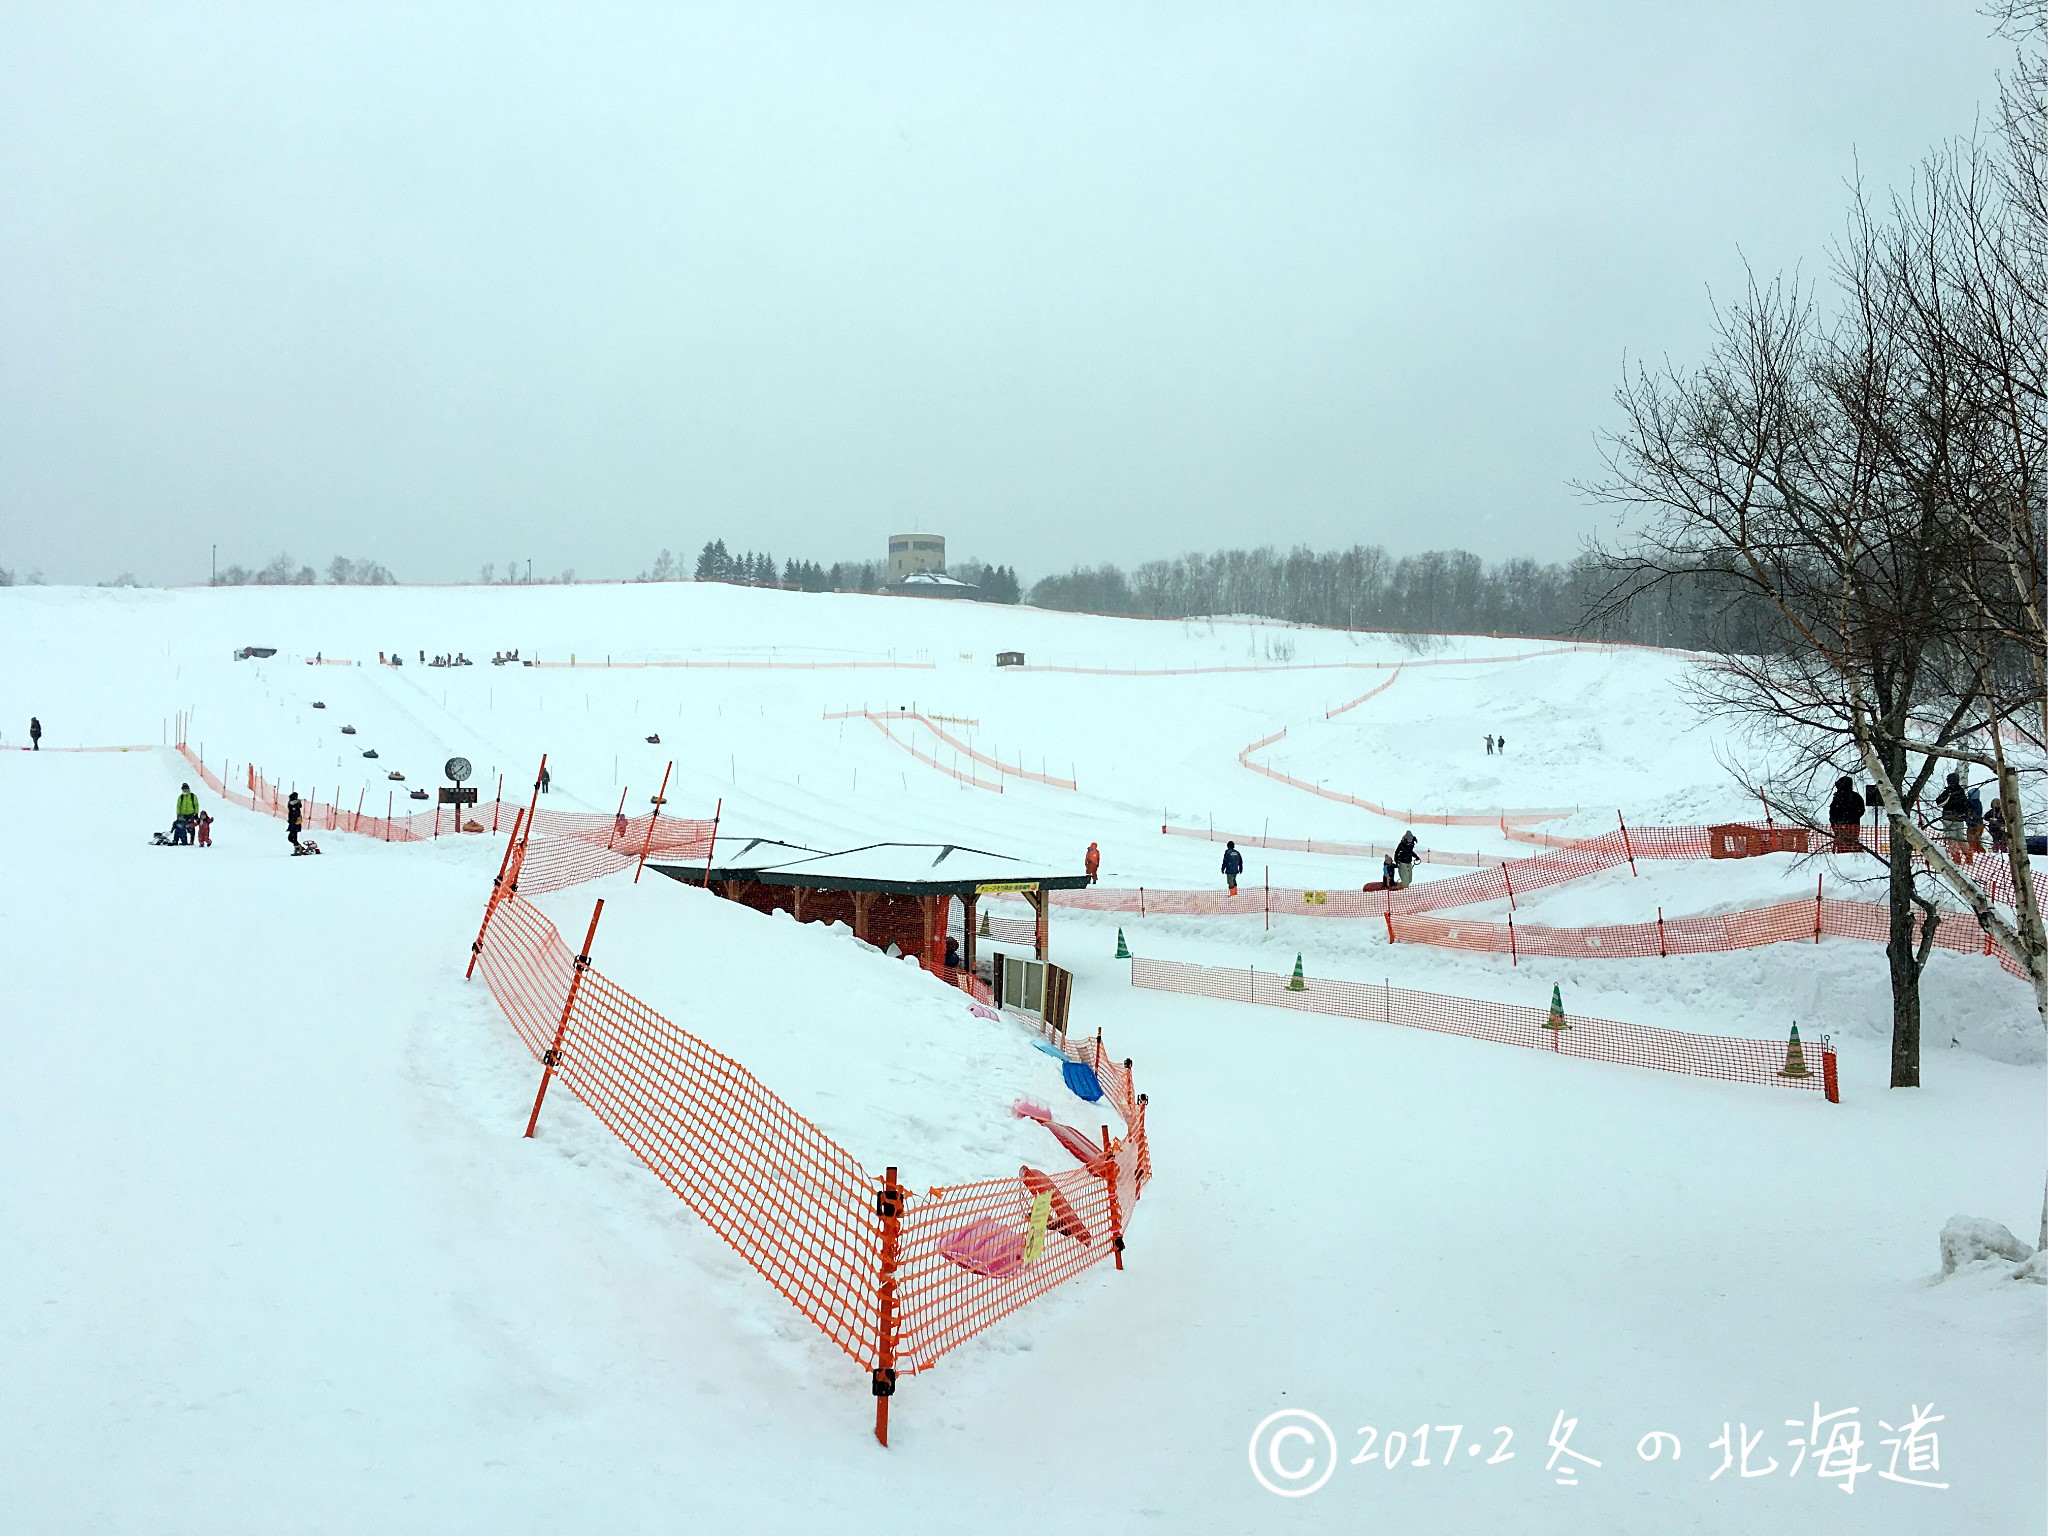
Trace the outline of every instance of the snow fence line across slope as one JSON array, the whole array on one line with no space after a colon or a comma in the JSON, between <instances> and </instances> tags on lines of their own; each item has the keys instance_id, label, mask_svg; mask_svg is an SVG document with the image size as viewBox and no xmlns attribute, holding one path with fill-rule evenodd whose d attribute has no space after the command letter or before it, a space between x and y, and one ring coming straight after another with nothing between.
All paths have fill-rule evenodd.
<instances>
[{"instance_id":1,"label":"snow fence line across slope","mask_svg":"<svg viewBox=\"0 0 2048 1536\"><path fill-rule=\"evenodd\" d=\"M540 808L531 812L533 845L526 860L525 887L529 894L544 894L629 868L646 856L698 861L708 857L715 828L714 821L661 816L659 810L625 818L622 827L617 816ZM317 790L310 790L301 800L302 824L307 831L355 834L389 842L416 843L456 834L454 813L440 807L399 817L391 812L365 814L360 799L355 807L317 799ZM248 766L243 789L232 787L182 742L175 748L209 791L240 808L284 820L288 789ZM462 808L463 817L494 833L529 814L527 806L496 799Z\"/></svg>"},{"instance_id":2,"label":"snow fence line across slope","mask_svg":"<svg viewBox=\"0 0 2048 1536\"><path fill-rule=\"evenodd\" d=\"M1135 987L1302 1011L1456 1035L1580 1058L1755 1085L1823 1090L1830 1101L1838 1101L1832 1049L1817 1041L1819 1060L1806 1062L1803 1046L1796 1051L1776 1042L1699 1034L1570 1014L1556 1028L1547 1009L1347 981L1293 977L1247 969L1138 958L1131 961L1131 983Z\"/></svg>"},{"instance_id":3,"label":"snow fence line across slope","mask_svg":"<svg viewBox=\"0 0 2048 1536\"><path fill-rule=\"evenodd\" d=\"M1081 1043L1045 1034L1066 1061L1090 1064L1124 1129L1083 1165L910 1190L892 1168L878 1177L738 1062L657 1012L572 953L552 923L521 894L529 844L516 833L484 913L472 965L527 1049L700 1218L870 1377L875 1397L886 1401L899 1377L929 1369L951 1350L1055 1287L1107 1259L1121 1264L1124 1225L1151 1173L1143 1096L1135 1092L1129 1063L1108 1058L1099 1036ZM1034 1212L1044 1198L1043 1250L1032 1254ZM878 1404L877 1433L886 1444L886 1402Z\"/></svg>"}]
</instances>

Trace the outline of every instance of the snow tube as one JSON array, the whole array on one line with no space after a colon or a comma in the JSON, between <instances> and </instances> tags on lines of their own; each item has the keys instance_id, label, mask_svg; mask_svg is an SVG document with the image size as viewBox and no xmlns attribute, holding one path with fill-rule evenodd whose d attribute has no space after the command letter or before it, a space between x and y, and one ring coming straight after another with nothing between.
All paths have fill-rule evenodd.
<instances>
[{"instance_id":1,"label":"snow tube","mask_svg":"<svg viewBox=\"0 0 2048 1536\"><path fill-rule=\"evenodd\" d=\"M1022 1268L1028 1234L991 1219L973 1223L948 1235L940 1244L940 1256L971 1272L998 1279L1011 1277Z\"/></svg>"},{"instance_id":2,"label":"snow tube","mask_svg":"<svg viewBox=\"0 0 2048 1536\"><path fill-rule=\"evenodd\" d=\"M1091 1243L1091 1234L1070 1203L1047 1175L1027 1165L1020 1167L1020 1177L1027 1192L1035 1198L1042 1194L1050 1194L1050 1213L1047 1229L1060 1232L1085 1245Z\"/></svg>"},{"instance_id":3,"label":"snow tube","mask_svg":"<svg viewBox=\"0 0 2048 1536\"><path fill-rule=\"evenodd\" d=\"M1103 1097L1103 1091L1096 1075L1091 1067L1082 1062L1066 1061L1062 1069L1063 1079L1067 1087L1085 1102L1097 1102Z\"/></svg>"},{"instance_id":4,"label":"snow tube","mask_svg":"<svg viewBox=\"0 0 2048 1536\"><path fill-rule=\"evenodd\" d=\"M1066 1059L1063 1052L1047 1041L1040 1039L1032 1042L1035 1047L1045 1053L1062 1061Z\"/></svg>"}]
</instances>

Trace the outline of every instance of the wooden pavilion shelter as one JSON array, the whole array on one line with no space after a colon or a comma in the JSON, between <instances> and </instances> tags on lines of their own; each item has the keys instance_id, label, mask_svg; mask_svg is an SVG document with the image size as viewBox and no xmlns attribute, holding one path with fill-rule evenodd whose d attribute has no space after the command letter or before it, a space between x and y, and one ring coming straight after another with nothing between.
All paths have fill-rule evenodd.
<instances>
[{"instance_id":1,"label":"wooden pavilion shelter","mask_svg":"<svg viewBox=\"0 0 2048 1536\"><path fill-rule=\"evenodd\" d=\"M1034 951L1039 960L1048 959L1050 890L1085 888L1089 877L955 844L880 843L829 854L761 838L713 851L711 863L651 863L647 866L682 883L706 886L720 895L762 911L787 911L800 922L846 922L858 938L882 948L892 944L930 970L942 972L953 899L963 902L962 970L974 971L978 899L996 893L1019 895L1034 909Z\"/></svg>"}]
</instances>

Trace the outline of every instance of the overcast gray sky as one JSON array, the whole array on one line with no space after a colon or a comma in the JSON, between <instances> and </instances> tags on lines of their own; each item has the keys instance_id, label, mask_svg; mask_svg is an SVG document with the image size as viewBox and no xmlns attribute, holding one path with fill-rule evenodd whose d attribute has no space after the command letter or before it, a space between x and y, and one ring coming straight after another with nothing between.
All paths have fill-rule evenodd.
<instances>
[{"instance_id":1,"label":"overcast gray sky","mask_svg":"<svg viewBox=\"0 0 2048 1536\"><path fill-rule=\"evenodd\" d=\"M1263 542L1566 557L1595 517L1565 484L1590 470L1625 352L1691 354L1703 340L1707 291L1739 282L1741 265L1823 267L1855 164L1881 185L1991 102L2005 50L1965 0L1667 4L944 3L116 5L0 3L0 565L58 580L204 580L209 561L372 556L411 581L467 578L484 559L623 576L715 536L782 556L880 557L886 534L919 526L1030 576L1070 564Z\"/></svg>"}]
</instances>

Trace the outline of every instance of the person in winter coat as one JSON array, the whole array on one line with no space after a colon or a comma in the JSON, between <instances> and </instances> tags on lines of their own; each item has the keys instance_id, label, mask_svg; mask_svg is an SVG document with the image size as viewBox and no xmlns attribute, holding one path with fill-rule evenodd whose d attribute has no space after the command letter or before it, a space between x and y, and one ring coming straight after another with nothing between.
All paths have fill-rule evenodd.
<instances>
[{"instance_id":1,"label":"person in winter coat","mask_svg":"<svg viewBox=\"0 0 2048 1536\"><path fill-rule=\"evenodd\" d=\"M1399 841L1394 854L1394 860L1398 887L1405 889L1411 885L1417 854L1416 838L1412 830L1407 830Z\"/></svg>"},{"instance_id":2,"label":"person in winter coat","mask_svg":"<svg viewBox=\"0 0 2048 1536\"><path fill-rule=\"evenodd\" d=\"M1485 737L1485 745L1486 755L1494 755L1495 751L1495 738L1493 734L1489 733Z\"/></svg>"},{"instance_id":3,"label":"person in winter coat","mask_svg":"<svg viewBox=\"0 0 2048 1536\"><path fill-rule=\"evenodd\" d=\"M1395 887L1396 879L1395 863L1393 857L1390 853L1383 858L1383 875L1382 888L1389 890Z\"/></svg>"},{"instance_id":4,"label":"person in winter coat","mask_svg":"<svg viewBox=\"0 0 2048 1536\"><path fill-rule=\"evenodd\" d=\"M1947 845L1948 856L1952 859L1960 858L1968 827L1968 811L1966 794L1959 781L1959 775L1953 772L1947 775L1946 785L1936 798L1935 804L1940 813L1943 835Z\"/></svg>"},{"instance_id":5,"label":"person in winter coat","mask_svg":"<svg viewBox=\"0 0 2048 1536\"><path fill-rule=\"evenodd\" d=\"M295 789L289 796L287 803L287 837L295 853L299 847L299 840L302 824L302 802Z\"/></svg>"},{"instance_id":6,"label":"person in winter coat","mask_svg":"<svg viewBox=\"0 0 2048 1536\"><path fill-rule=\"evenodd\" d=\"M1495 740L1496 755L1505 755L1505 739L1504 735L1496 735Z\"/></svg>"},{"instance_id":7,"label":"person in winter coat","mask_svg":"<svg viewBox=\"0 0 2048 1536\"><path fill-rule=\"evenodd\" d=\"M1838 778L1828 808L1828 819L1832 830L1834 852L1856 852L1860 846L1859 834L1865 807L1863 796L1855 789L1852 779L1846 775Z\"/></svg>"},{"instance_id":8,"label":"person in winter coat","mask_svg":"<svg viewBox=\"0 0 2048 1536\"><path fill-rule=\"evenodd\" d=\"M1097 843L1091 842L1086 853L1084 861L1085 869L1089 884L1096 884L1100 863L1100 853Z\"/></svg>"},{"instance_id":9,"label":"person in winter coat","mask_svg":"<svg viewBox=\"0 0 2048 1536\"><path fill-rule=\"evenodd\" d=\"M197 832L197 846L204 848L211 846L211 828L213 820L209 813L202 811L198 816L196 828Z\"/></svg>"},{"instance_id":10,"label":"person in winter coat","mask_svg":"<svg viewBox=\"0 0 2048 1536\"><path fill-rule=\"evenodd\" d=\"M199 814L199 806L196 796L188 783L183 783L176 804L172 841L174 845L190 845Z\"/></svg>"},{"instance_id":11,"label":"person in winter coat","mask_svg":"<svg viewBox=\"0 0 2048 1536\"><path fill-rule=\"evenodd\" d=\"M1992 849L2002 854L2008 850L2008 829L2001 799L1994 797L1985 814L1984 825L1990 839Z\"/></svg>"},{"instance_id":12,"label":"person in winter coat","mask_svg":"<svg viewBox=\"0 0 2048 1536\"><path fill-rule=\"evenodd\" d=\"M544 794L550 792L551 784L551 774L544 764L540 770L539 783L540 792Z\"/></svg>"},{"instance_id":13,"label":"person in winter coat","mask_svg":"<svg viewBox=\"0 0 2048 1536\"><path fill-rule=\"evenodd\" d=\"M1226 850L1221 861L1221 870L1227 881L1229 895L1233 897L1237 894L1237 881L1244 868L1241 851L1237 850L1233 839L1226 841Z\"/></svg>"},{"instance_id":14,"label":"person in winter coat","mask_svg":"<svg viewBox=\"0 0 2048 1536\"><path fill-rule=\"evenodd\" d=\"M1967 851L1973 856L1983 851L1984 819L1984 809L1980 792L1976 786L1970 786L1965 793L1965 803L1967 838Z\"/></svg>"},{"instance_id":15,"label":"person in winter coat","mask_svg":"<svg viewBox=\"0 0 2048 1536\"><path fill-rule=\"evenodd\" d=\"M42 729L39 718L32 717L29 726L29 732L33 751L39 751Z\"/></svg>"}]
</instances>

